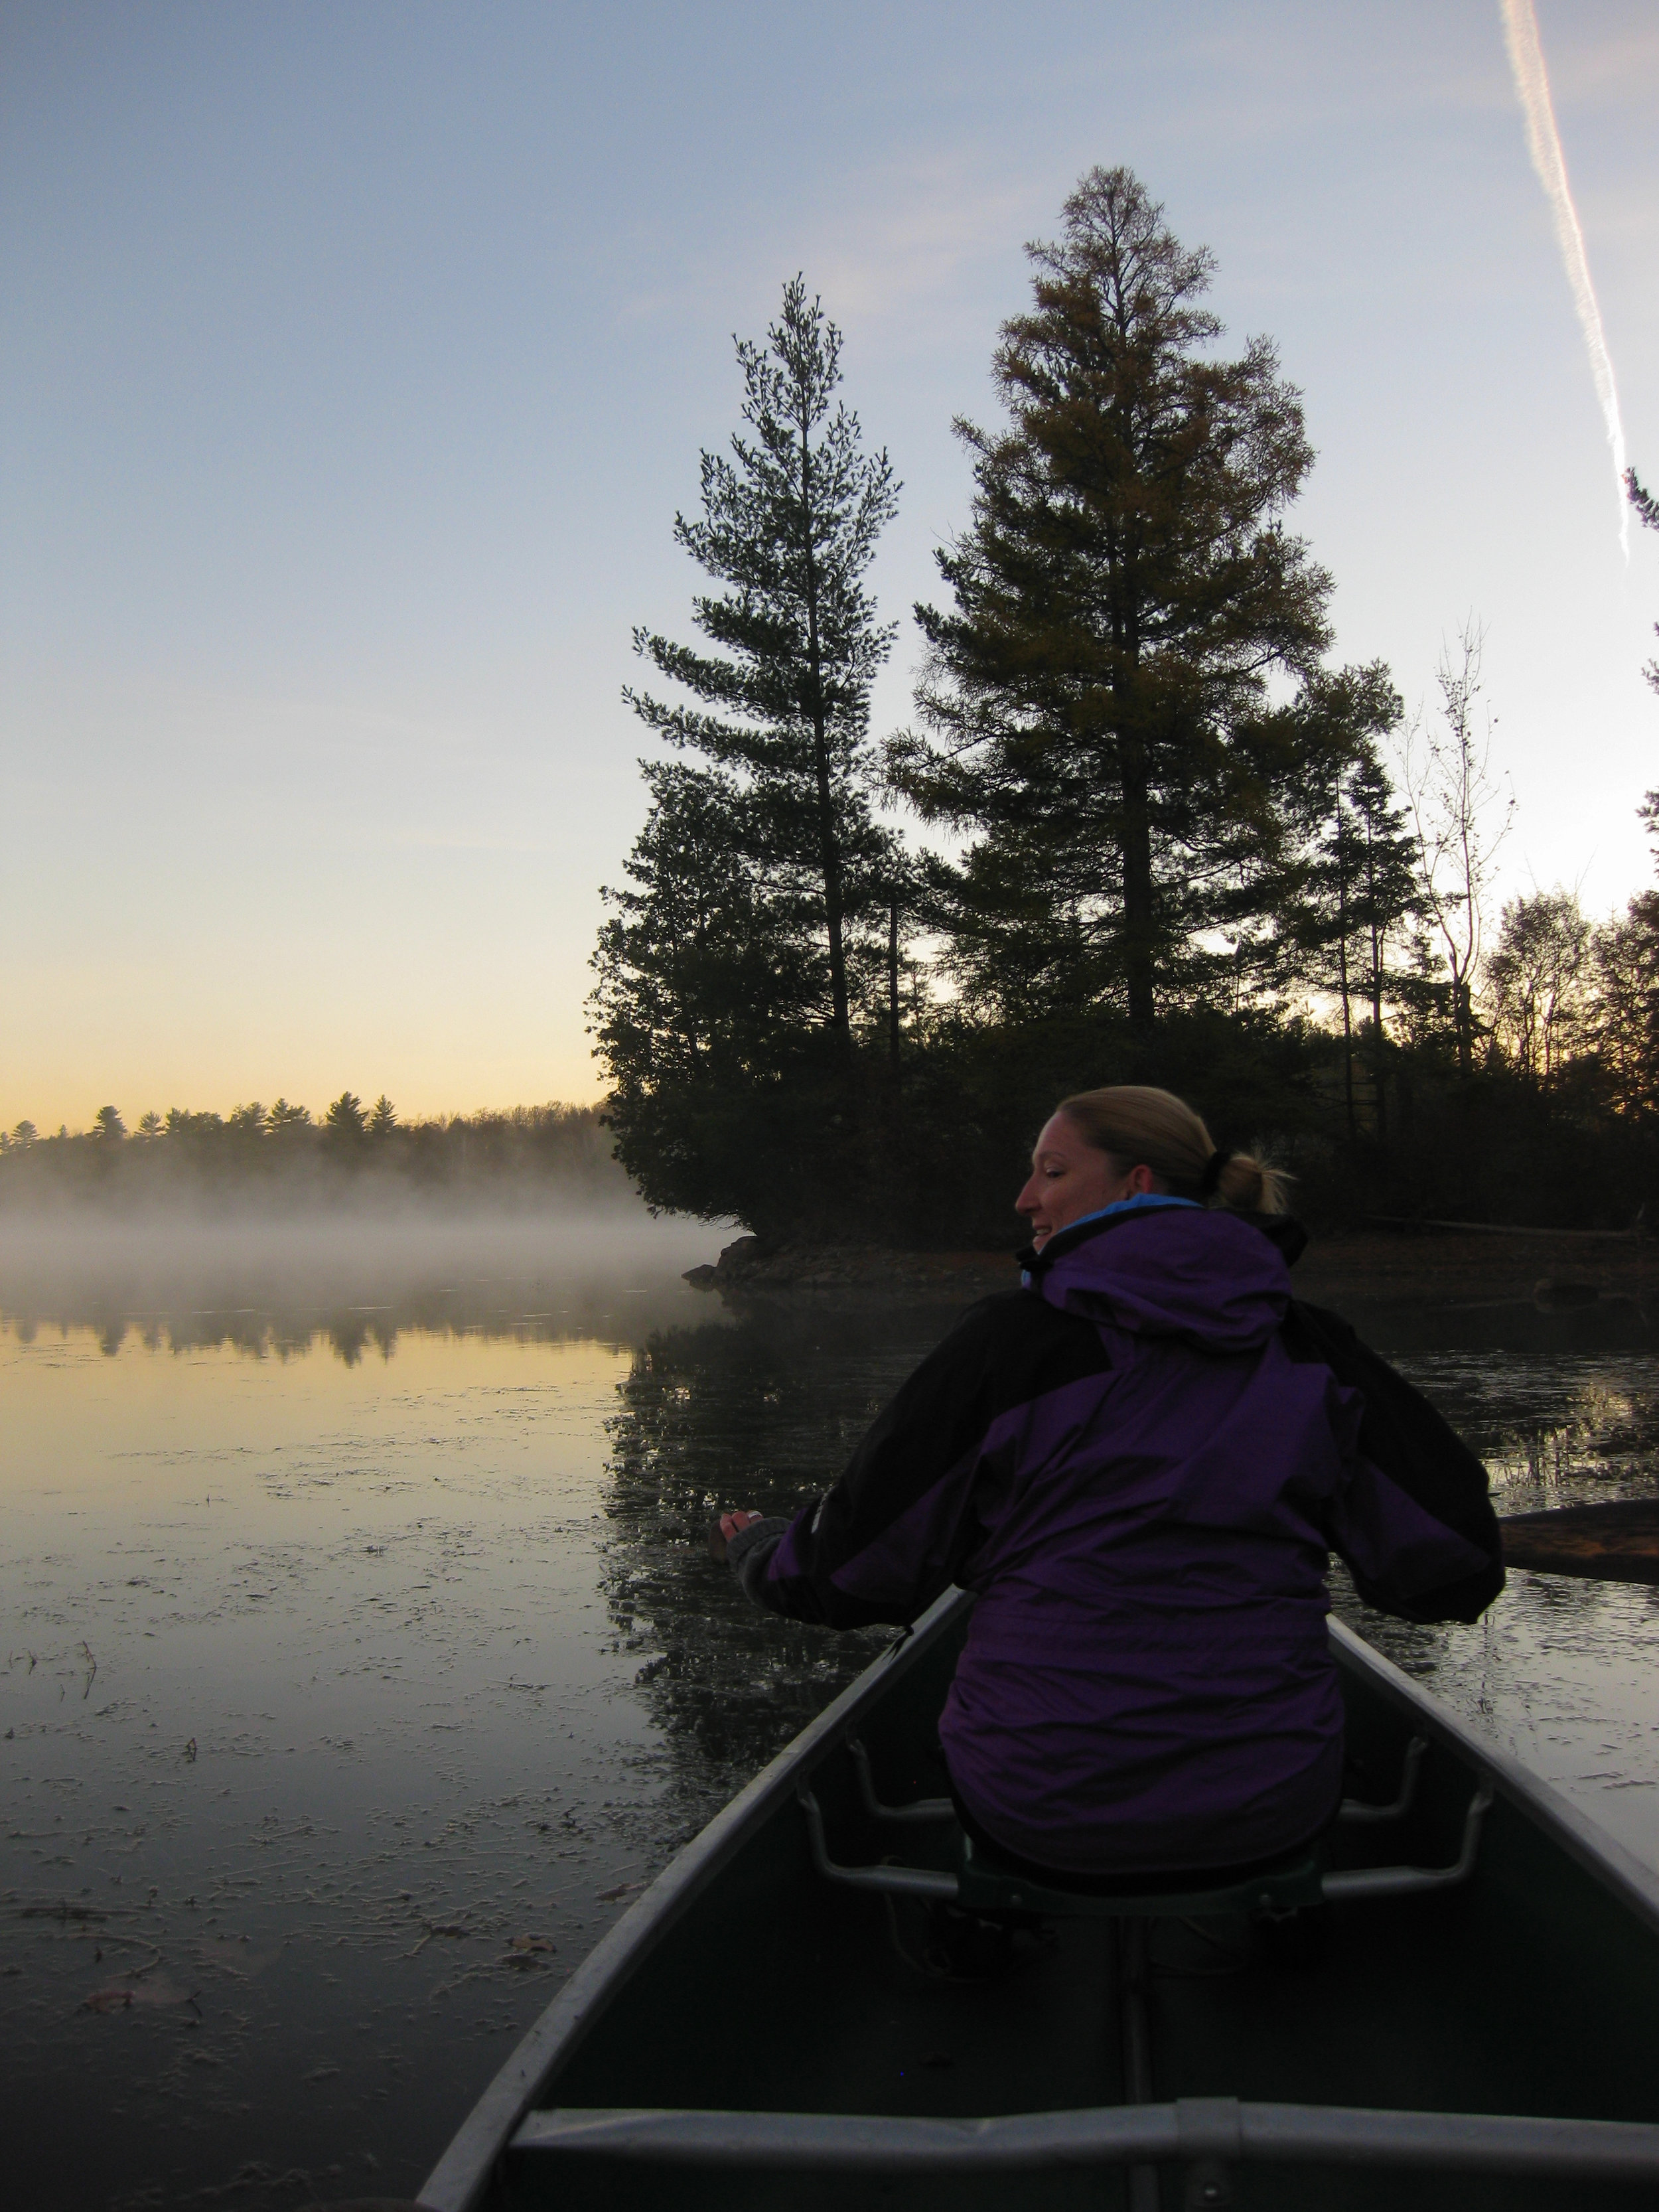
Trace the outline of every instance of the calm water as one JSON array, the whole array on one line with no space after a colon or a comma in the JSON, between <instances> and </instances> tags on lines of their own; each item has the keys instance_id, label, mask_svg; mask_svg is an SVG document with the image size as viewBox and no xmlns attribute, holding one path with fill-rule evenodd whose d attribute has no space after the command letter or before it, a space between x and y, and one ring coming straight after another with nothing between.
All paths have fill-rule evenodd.
<instances>
[{"instance_id":1,"label":"calm water","mask_svg":"<svg viewBox=\"0 0 1659 2212\"><path fill-rule=\"evenodd\" d=\"M53 1267L14 1247L0 1265L0 1600L5 1609L1 2118L19 2205L293 2207L313 2197L410 2194L478 2087L629 1896L880 1644L788 1627L746 1609L700 1546L717 1504L785 1504L833 1475L876 1407L951 1319L949 1309L775 1307L735 1319L677 1280L711 1239L640 1231L588 1238L532 1222L483 1238L344 1237L308 1256L297 1243L76 1249ZM1399 1660L1659 1864L1659 1723L1649 1684L1659 1647L1659 1591L1521 1575L1484 1625L1446 1632L1361 1620ZM1646 1322L1631 1308L1555 1317L1520 1308L1362 1317L1491 1459L1508 1510L1656 1489L1659 1375Z\"/></svg>"}]
</instances>

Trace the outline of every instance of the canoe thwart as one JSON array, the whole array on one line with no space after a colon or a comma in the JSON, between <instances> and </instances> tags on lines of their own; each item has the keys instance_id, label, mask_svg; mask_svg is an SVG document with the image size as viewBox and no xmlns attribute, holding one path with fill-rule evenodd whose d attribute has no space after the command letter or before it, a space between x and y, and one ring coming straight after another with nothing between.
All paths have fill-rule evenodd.
<instances>
[{"instance_id":1,"label":"canoe thwart","mask_svg":"<svg viewBox=\"0 0 1659 2212\"><path fill-rule=\"evenodd\" d=\"M1340 1824L1380 1824L1405 1817L1414 1802L1421 1763L1427 1748L1427 1739L1414 1735L1406 1747L1400 1787L1394 1801L1382 1806L1352 1799L1343 1799L1336 1818Z\"/></svg>"},{"instance_id":2,"label":"canoe thwart","mask_svg":"<svg viewBox=\"0 0 1659 2212\"><path fill-rule=\"evenodd\" d=\"M1010 2172L1169 2161L1222 2169L1234 2163L1308 2164L1468 2172L1659 2183L1659 2125L1642 2123L1261 2103L1204 2097L1158 2105L1099 2107L968 2119L652 2109L554 2109L531 2112L511 2137L511 2152L539 2156L571 2153L692 2166L895 2173Z\"/></svg>"},{"instance_id":3,"label":"canoe thwart","mask_svg":"<svg viewBox=\"0 0 1659 2212\"><path fill-rule=\"evenodd\" d=\"M1456 1887L1467 1881L1474 1870L1484 1818L1494 1798L1491 1782L1483 1781L1474 1795L1466 1814L1459 1856L1452 1864L1442 1869L1401 1866L1328 1873L1322 1879L1322 1893L1326 1901L1359 1900L1420 1893Z\"/></svg>"},{"instance_id":4,"label":"canoe thwart","mask_svg":"<svg viewBox=\"0 0 1659 2212\"><path fill-rule=\"evenodd\" d=\"M881 1802L877 1795L867 1751L860 1738L848 1738L846 1747L854 1765L860 1796L866 1811L878 1820L905 1823L943 1823L956 1819L956 1808L949 1797L921 1799L902 1806L890 1806Z\"/></svg>"}]
</instances>

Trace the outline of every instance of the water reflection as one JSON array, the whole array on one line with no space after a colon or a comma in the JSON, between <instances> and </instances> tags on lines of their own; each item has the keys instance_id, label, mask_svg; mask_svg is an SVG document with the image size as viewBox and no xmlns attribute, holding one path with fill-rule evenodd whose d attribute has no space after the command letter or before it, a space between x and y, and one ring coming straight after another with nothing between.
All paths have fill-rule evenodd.
<instances>
[{"instance_id":1,"label":"water reflection","mask_svg":"<svg viewBox=\"0 0 1659 2212\"><path fill-rule=\"evenodd\" d=\"M879 1650L888 1632L842 1635L767 1616L745 1602L727 1571L706 1559L707 1527L724 1506L788 1513L836 1478L881 1405L956 1318L953 1306L863 1310L798 1301L655 1334L636 1355L621 1387L622 1409L611 1422L606 1599L623 1646L641 1655L640 1679L653 1718L682 1755L687 1784L705 1806L721 1802Z\"/></svg>"},{"instance_id":2,"label":"water reflection","mask_svg":"<svg viewBox=\"0 0 1659 2212\"><path fill-rule=\"evenodd\" d=\"M32 1343L43 1328L91 1332L106 1358L115 1358L130 1339L150 1352L179 1353L227 1348L253 1358L287 1358L308 1354L321 1342L348 1368L368 1357L390 1360L402 1335L466 1336L544 1344L628 1338L684 1305L685 1295L672 1280L646 1289L601 1280L574 1285L556 1274L523 1277L482 1277L369 1305L336 1308L323 1300L298 1298L276 1309L252 1306L116 1311L86 1297L57 1302L48 1309L28 1304L3 1316L6 1326L20 1343ZM543 1307L538 1301L554 1297L561 1303Z\"/></svg>"},{"instance_id":3,"label":"water reflection","mask_svg":"<svg viewBox=\"0 0 1659 2212\"><path fill-rule=\"evenodd\" d=\"M254 1358L303 1357L323 1341L344 1364L392 1357L401 1334L465 1336L548 1344L596 1340L631 1341L688 1312L695 1303L673 1263L700 1248L683 1228L653 1243L615 1230L595 1239L582 1224L529 1223L509 1233L498 1224L445 1224L439 1237L414 1224L358 1245L346 1238L310 1256L283 1231L192 1238L158 1255L130 1249L43 1250L9 1239L0 1251L0 1318L18 1343L31 1344L42 1329L92 1332L104 1357L113 1359L131 1340L149 1352L183 1353L226 1348Z\"/></svg>"}]
</instances>

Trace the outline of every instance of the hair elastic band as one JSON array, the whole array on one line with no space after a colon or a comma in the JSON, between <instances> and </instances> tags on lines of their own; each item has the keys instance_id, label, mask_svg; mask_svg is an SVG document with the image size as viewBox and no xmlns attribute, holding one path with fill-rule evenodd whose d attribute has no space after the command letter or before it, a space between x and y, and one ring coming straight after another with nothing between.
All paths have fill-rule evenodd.
<instances>
[{"instance_id":1,"label":"hair elastic band","mask_svg":"<svg viewBox=\"0 0 1659 2212\"><path fill-rule=\"evenodd\" d=\"M1236 1155L1231 1149L1218 1149L1212 1154L1205 1168L1198 1186L1200 1198L1208 1199L1218 1193L1222 1171Z\"/></svg>"}]
</instances>

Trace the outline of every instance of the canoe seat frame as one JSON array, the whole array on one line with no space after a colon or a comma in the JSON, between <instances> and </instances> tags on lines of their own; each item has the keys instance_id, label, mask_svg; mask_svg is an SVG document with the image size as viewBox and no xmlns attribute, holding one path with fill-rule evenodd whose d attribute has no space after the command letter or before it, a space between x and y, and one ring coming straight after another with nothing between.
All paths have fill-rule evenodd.
<instances>
[{"instance_id":1,"label":"canoe seat frame","mask_svg":"<svg viewBox=\"0 0 1659 2212\"><path fill-rule=\"evenodd\" d=\"M822 1879L854 1888L956 1905L971 1911L1034 1912L1048 1917L1138 1920L1285 1912L1330 1902L1371 1900L1446 1889L1468 1882L1476 1866L1481 1828L1494 1793L1484 1779L1469 1799L1457 1858L1445 1867L1400 1866L1328 1871L1317 1849L1295 1851L1243 1881L1208 1888L1197 1880L1190 1892L1095 1893L1038 1884L999 1860L966 1833L960 1839L956 1872L889 1865L848 1866L831 1860L817 1797L805 1783L796 1792L805 1819L814 1866ZM884 1804L877 1793L867 1752L860 1741L849 1737L846 1745L866 1810L875 1819L906 1825L942 1824L957 1820L950 1798L929 1798L899 1806ZM1345 1800L1335 1817L1340 1824L1376 1824L1404 1818L1414 1802L1426 1741L1413 1735L1405 1750L1400 1788L1394 1800L1383 1806Z\"/></svg>"}]
</instances>

